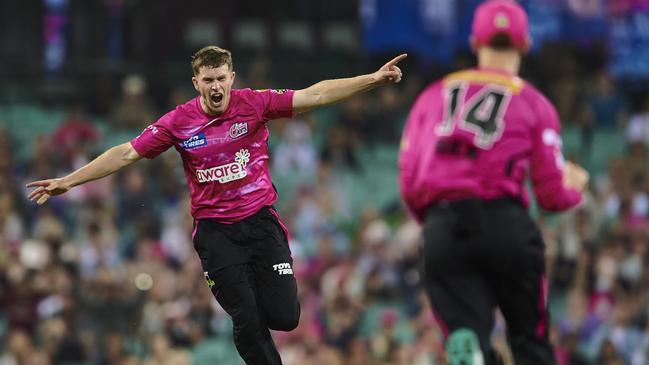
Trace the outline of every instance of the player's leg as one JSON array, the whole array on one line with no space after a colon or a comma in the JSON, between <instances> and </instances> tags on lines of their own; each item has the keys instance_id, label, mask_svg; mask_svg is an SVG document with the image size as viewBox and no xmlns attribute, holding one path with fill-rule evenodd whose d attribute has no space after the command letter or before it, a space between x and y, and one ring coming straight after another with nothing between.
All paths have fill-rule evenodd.
<instances>
[{"instance_id":1,"label":"player's leg","mask_svg":"<svg viewBox=\"0 0 649 365\"><path fill-rule=\"evenodd\" d=\"M468 365L497 364L496 355L491 347L490 336L494 323L494 308L493 301L487 285L479 275L457 276L449 276L437 275L437 279L425 278L427 293L436 317L445 330L445 347L450 365Z\"/></svg>"},{"instance_id":2,"label":"player's leg","mask_svg":"<svg viewBox=\"0 0 649 365\"><path fill-rule=\"evenodd\" d=\"M484 276L472 263L472 256L474 232L462 232L458 234L457 223L460 218L455 211L443 209L435 209L427 218L424 230L424 253L422 269L422 278L435 315L445 333L447 356L450 365L469 365L496 364L495 356L490 344L490 336L494 323L495 299Z\"/></svg>"},{"instance_id":3,"label":"player's leg","mask_svg":"<svg viewBox=\"0 0 649 365\"><path fill-rule=\"evenodd\" d=\"M282 365L281 359L272 338L263 314L258 304L254 281L254 274L250 264L241 264L220 270L212 275L222 280L228 277L232 277L234 281L220 285L215 280L212 291L217 301L231 317L233 322L233 336L235 345L240 355L247 365ZM237 282L235 278L242 279ZM208 280L213 277L211 274Z\"/></svg>"},{"instance_id":4,"label":"player's leg","mask_svg":"<svg viewBox=\"0 0 649 365\"><path fill-rule=\"evenodd\" d=\"M252 266L255 275L257 290L257 299L261 310L267 320L267 324L270 329L281 331L291 331L299 324L300 308L297 291L297 285L293 270L293 261L288 242L288 232L273 208L268 208L264 214L260 214L257 227L260 238L256 243Z\"/></svg>"},{"instance_id":5,"label":"player's leg","mask_svg":"<svg viewBox=\"0 0 649 365\"><path fill-rule=\"evenodd\" d=\"M545 278L544 244L539 230L523 208L512 208L511 212L502 220L510 222L508 230L501 230L502 237L497 241L510 243L504 250L507 254L505 261L496 269L504 269L500 275L504 280L495 279L493 285L498 303L507 323L508 335L508 340L516 364L543 365L551 365L556 364L553 349L548 339L549 325L549 318L547 306L547 285Z\"/></svg>"},{"instance_id":6,"label":"player's leg","mask_svg":"<svg viewBox=\"0 0 649 365\"><path fill-rule=\"evenodd\" d=\"M207 283L213 294L219 303L232 318L233 324L233 336L236 347L240 355L248 365L272 365L281 364L281 359L276 349L264 318L259 308L253 271L250 265L249 246L238 244L242 241L241 232L246 230L246 222L229 225L225 225L211 221L200 221L196 227L193 236L194 246L201 260Z\"/></svg>"}]
</instances>

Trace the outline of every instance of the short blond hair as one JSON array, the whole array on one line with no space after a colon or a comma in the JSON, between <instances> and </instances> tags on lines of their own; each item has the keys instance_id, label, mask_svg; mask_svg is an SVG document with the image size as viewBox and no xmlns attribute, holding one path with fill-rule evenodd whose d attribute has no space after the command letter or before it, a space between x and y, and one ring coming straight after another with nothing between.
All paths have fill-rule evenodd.
<instances>
[{"instance_id":1,"label":"short blond hair","mask_svg":"<svg viewBox=\"0 0 649 365\"><path fill-rule=\"evenodd\" d=\"M202 66L217 68L224 64L228 65L229 69L232 70L233 68L232 56L230 51L216 46L206 46L195 53L192 57L191 62L193 73L195 75L199 74L199 70Z\"/></svg>"}]
</instances>

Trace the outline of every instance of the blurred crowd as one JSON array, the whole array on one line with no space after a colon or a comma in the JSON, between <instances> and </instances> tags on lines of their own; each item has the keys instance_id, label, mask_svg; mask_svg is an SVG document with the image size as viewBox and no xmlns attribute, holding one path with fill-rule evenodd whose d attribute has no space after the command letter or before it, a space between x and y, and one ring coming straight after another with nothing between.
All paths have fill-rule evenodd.
<instances>
[{"instance_id":1,"label":"blurred crowd","mask_svg":"<svg viewBox=\"0 0 649 365\"><path fill-rule=\"evenodd\" d=\"M142 161L115 175L76 188L40 207L26 201L25 182L61 176L89 161L104 149L105 132L123 131L132 138L169 108L193 96L192 89L172 89L164 106L152 101L145 76L125 76L115 100L89 114L87 106L69 105L63 120L51 120L56 126L51 134L32 133L29 141L18 141L9 123L0 122L0 365L128 365L241 364L231 340L231 323L208 289L190 238L193 221L189 214L188 191L178 155L172 150L151 161ZM429 80L408 72L403 84L362 95L325 113L312 113L298 119L271 121L271 172L278 182L281 198L276 207L289 227L302 308L300 327L289 333L273 333L286 365L444 365L442 335L421 288L418 272L420 227L404 213L396 194L383 206L370 199L359 208L350 203L357 192L346 188L341 176L361 175L376 167L363 165L358 153L388 148L396 153L400 130L414 97ZM603 170L593 170L591 191L578 209L558 217L535 212L546 239L552 321L551 334L560 365L649 365L649 159L649 98L643 102L616 83L604 70L586 72L578 55L562 52L561 63L556 65L556 49L547 49L524 71L556 104L566 128L577 129L581 146L569 156L587 165L598 146L591 143L594 132L623 136L624 154L610 157ZM268 76L254 66L248 75L239 75L238 87L269 87ZM513 364L506 345L506 325L499 316L492 340L508 364ZM31 157L22 160L14 153L18 143L31 143ZM454 67L465 67L470 60L459 57ZM396 184L395 176L381 184Z\"/></svg>"}]
</instances>

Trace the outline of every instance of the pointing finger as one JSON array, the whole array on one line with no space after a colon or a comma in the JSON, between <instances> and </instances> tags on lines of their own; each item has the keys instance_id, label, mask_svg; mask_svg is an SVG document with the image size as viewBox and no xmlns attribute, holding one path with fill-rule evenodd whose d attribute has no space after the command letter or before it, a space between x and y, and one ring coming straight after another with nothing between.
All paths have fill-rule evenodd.
<instances>
[{"instance_id":1,"label":"pointing finger","mask_svg":"<svg viewBox=\"0 0 649 365\"><path fill-rule=\"evenodd\" d=\"M396 64L407 57L407 54L404 53L394 58L386 64L389 67L395 66Z\"/></svg>"},{"instance_id":2,"label":"pointing finger","mask_svg":"<svg viewBox=\"0 0 649 365\"><path fill-rule=\"evenodd\" d=\"M38 181L34 181L27 184L26 183L26 187L44 186L45 186L49 185L50 181L48 180L42 180Z\"/></svg>"}]
</instances>

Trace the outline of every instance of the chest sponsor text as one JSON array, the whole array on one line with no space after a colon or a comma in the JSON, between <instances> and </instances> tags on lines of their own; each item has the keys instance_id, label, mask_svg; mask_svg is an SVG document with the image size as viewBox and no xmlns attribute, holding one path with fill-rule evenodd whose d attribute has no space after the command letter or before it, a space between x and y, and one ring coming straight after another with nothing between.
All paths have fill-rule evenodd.
<instances>
[{"instance_id":1,"label":"chest sponsor text","mask_svg":"<svg viewBox=\"0 0 649 365\"><path fill-rule=\"evenodd\" d=\"M246 149L242 149L235 154L235 161L230 163L206 169L197 170L196 173L198 182L203 183L217 181L222 184L245 178L247 175L246 166L250 158L250 152Z\"/></svg>"}]
</instances>

